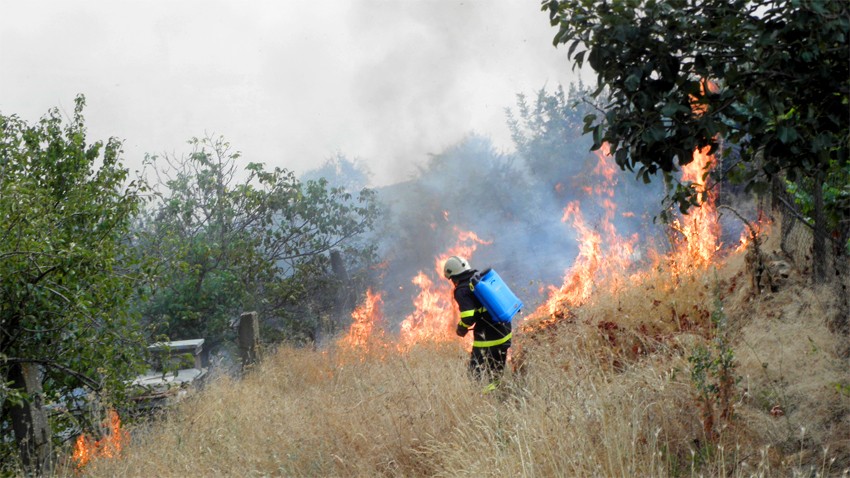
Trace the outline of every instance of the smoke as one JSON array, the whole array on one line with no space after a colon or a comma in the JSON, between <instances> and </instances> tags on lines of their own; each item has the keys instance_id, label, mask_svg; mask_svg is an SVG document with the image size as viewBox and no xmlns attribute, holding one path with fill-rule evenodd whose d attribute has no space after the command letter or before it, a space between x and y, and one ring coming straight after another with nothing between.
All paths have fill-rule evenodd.
<instances>
[{"instance_id":1,"label":"smoke","mask_svg":"<svg viewBox=\"0 0 850 478\"><path fill-rule=\"evenodd\" d=\"M519 95L519 118L508 115L517 153L500 151L490 138L471 133L439 153L430 155L409 180L376 190L387 214L370 239L378 244L379 267L374 268L375 289L382 292L384 319L390 327L397 326L414 311L414 299L422 290L411 282L421 271L434 283L445 283L436 260L459 245L474 245L464 238L468 232L477 235L474 252L467 258L478 271L493 266L523 301L529 313L548 300L550 288L559 288L577 261L580 243L587 238L588 229L599 238L600 255L621 259L616 267L642 268L652 259L648 251L670 252L670 229L654 221L663 208L664 189L660 177L648 185L621 169L601 151L591 152L591 139L582 134L583 111L569 100L561 87L552 93L541 91L531 106ZM724 230L734 231L722 241L732 243L741 231L740 224L724 225ZM336 167L332 172L337 175L352 168ZM587 94L572 88L569 95ZM346 181L341 176L331 182Z\"/></svg>"},{"instance_id":2,"label":"smoke","mask_svg":"<svg viewBox=\"0 0 850 478\"><path fill-rule=\"evenodd\" d=\"M553 29L537 4L511 0L471 1L399 1L361 0L237 2L233 0L162 2L88 0L70 1L9 2L0 18L0 70L16 73L0 76L0 111L34 121L55 105L67 110L76 94L86 94L89 132L92 138L123 137L126 163L131 170L141 169L145 153L181 151L188 139L207 131L227 137L251 161L302 172L318 167L324 158L339 151L367 159L374 174L372 184L381 186L410 178L417 164L427 163L428 156L460 141L469 130L488 134L500 149L511 146L502 111L516 92L574 78L563 51L552 47Z\"/></svg>"},{"instance_id":3,"label":"smoke","mask_svg":"<svg viewBox=\"0 0 850 478\"><path fill-rule=\"evenodd\" d=\"M387 262L380 278L384 292L385 316L389 323L397 323L411 311L412 297L419 291L409 282L421 270L434 281L445 281L434 268L435 258L456 245L461 232L473 232L484 241L469 259L475 269L495 268L525 303L528 312L546 300L547 286L559 286L578 254L576 231L570 223L562 221L565 207L572 202L579 202L585 219L591 228L601 228L603 219L612 221L621 237L653 235L652 216L661 205L660 187L638 184L625 173L620 172L612 179L594 171L600 157L589 151L590 139L574 143L582 149L551 157L553 161L563 161L546 170L564 172L562 177L541 177L529 168L529 159L518 153L498 153L488 138L471 135L443 152L432 156L416 177L404 183L379 189L379 197L387 206L388 220L377 236L380 244L379 253ZM622 203L613 218L601 202L604 198ZM578 167L569 161L579 161Z\"/></svg>"}]
</instances>

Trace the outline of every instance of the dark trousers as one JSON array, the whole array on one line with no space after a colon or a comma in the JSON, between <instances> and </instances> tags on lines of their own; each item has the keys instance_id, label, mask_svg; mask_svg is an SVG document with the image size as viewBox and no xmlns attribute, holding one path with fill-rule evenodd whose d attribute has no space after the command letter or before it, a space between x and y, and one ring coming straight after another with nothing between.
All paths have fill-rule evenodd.
<instances>
[{"instance_id":1,"label":"dark trousers","mask_svg":"<svg viewBox=\"0 0 850 478\"><path fill-rule=\"evenodd\" d=\"M481 381L491 382L501 377L503 371L505 367L509 344L502 344L502 345L491 347L473 347L469 364L469 371L472 377Z\"/></svg>"}]
</instances>

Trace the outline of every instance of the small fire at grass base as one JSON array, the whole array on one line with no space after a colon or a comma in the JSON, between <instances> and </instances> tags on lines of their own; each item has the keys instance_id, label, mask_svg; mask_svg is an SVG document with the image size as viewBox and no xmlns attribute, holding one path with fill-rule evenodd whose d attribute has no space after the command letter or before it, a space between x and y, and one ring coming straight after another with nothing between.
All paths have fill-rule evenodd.
<instances>
[{"instance_id":1,"label":"small fire at grass base","mask_svg":"<svg viewBox=\"0 0 850 478\"><path fill-rule=\"evenodd\" d=\"M82 469L93 460L99 458L114 458L119 456L123 448L129 443L130 437L129 433L121 427L121 421L117 413L113 410L109 410L103 424L104 433L102 438L96 440L86 433L81 434L76 440L72 456L77 468Z\"/></svg>"}]
</instances>

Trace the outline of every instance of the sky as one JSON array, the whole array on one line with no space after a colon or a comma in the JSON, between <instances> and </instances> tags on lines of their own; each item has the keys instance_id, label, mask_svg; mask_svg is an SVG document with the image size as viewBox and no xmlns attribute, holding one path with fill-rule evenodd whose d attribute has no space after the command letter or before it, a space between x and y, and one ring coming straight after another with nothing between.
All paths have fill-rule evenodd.
<instances>
[{"instance_id":1,"label":"sky","mask_svg":"<svg viewBox=\"0 0 850 478\"><path fill-rule=\"evenodd\" d=\"M90 141L116 137L124 140L124 163L132 170L140 170L145 153L179 155L191 152L187 142L191 137L224 136L242 156L243 163L258 162L302 173L315 168L338 153L367 165L375 188L409 179L431 154L439 153L473 133L490 137L499 152L513 150L504 109L516 107L516 94L530 94L579 81L563 49L552 46L555 31L537 0L282 0L270 1L204 0L0 0L0 112L34 122L54 106L70 114L76 94L86 95L85 113Z\"/></svg>"}]
</instances>

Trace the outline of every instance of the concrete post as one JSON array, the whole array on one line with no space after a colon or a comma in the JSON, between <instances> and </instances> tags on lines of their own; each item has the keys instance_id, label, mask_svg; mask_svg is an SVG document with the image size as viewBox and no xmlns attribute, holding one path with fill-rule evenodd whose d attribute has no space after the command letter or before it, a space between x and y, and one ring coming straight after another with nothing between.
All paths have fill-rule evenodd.
<instances>
[{"instance_id":1,"label":"concrete post","mask_svg":"<svg viewBox=\"0 0 850 478\"><path fill-rule=\"evenodd\" d=\"M258 361L259 357L259 325L257 312L247 312L240 315L238 327L238 343L242 366L243 373L252 365Z\"/></svg>"},{"instance_id":2,"label":"concrete post","mask_svg":"<svg viewBox=\"0 0 850 478\"><path fill-rule=\"evenodd\" d=\"M334 303L333 314L331 318L332 323L330 328L327 332L332 335L339 331L347 322L349 308L352 307L355 300L352 293L349 274L348 275L342 255L338 250L333 250L330 255L332 270L339 284L339 288Z\"/></svg>"}]
</instances>

